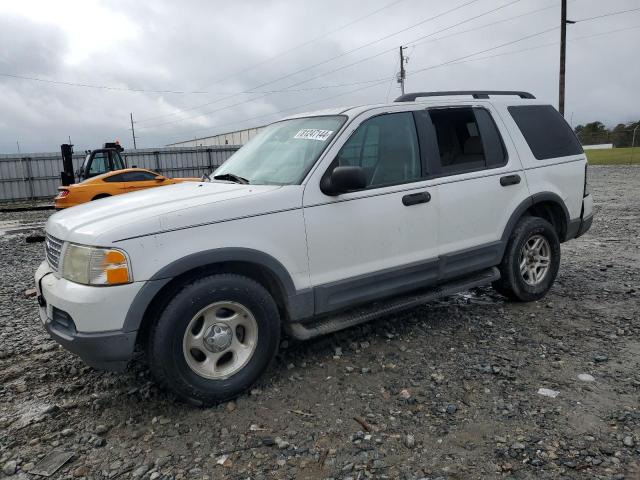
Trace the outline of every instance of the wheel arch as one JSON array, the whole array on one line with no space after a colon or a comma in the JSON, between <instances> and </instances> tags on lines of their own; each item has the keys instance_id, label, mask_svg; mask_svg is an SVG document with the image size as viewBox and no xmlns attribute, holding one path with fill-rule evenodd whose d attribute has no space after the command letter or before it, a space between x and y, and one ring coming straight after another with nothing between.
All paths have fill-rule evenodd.
<instances>
[{"instance_id":1,"label":"wheel arch","mask_svg":"<svg viewBox=\"0 0 640 480\"><path fill-rule=\"evenodd\" d=\"M524 216L528 215L543 218L553 225L561 242L567 241L567 235L569 231L570 217L568 209L560 196L552 192L540 192L529 197L519 204L510 217L506 225L501 238L503 246L503 251L518 221Z\"/></svg>"},{"instance_id":2,"label":"wheel arch","mask_svg":"<svg viewBox=\"0 0 640 480\"><path fill-rule=\"evenodd\" d=\"M127 313L123 330L128 331L138 330L138 341L145 337L144 333L171 298L184 284L197 278L218 273L234 273L248 277L262 285L273 297L284 320L288 318L303 318L313 313L313 297L310 290L298 291L285 267L271 255L255 250L240 248L223 248L192 254L175 261L164 267L149 279L135 297Z\"/></svg>"}]
</instances>

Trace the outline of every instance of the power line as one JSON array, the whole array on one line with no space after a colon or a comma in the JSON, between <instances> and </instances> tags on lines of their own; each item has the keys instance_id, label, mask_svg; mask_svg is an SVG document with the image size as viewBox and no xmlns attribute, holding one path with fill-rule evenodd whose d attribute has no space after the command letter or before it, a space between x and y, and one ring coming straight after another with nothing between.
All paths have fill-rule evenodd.
<instances>
[{"instance_id":1,"label":"power line","mask_svg":"<svg viewBox=\"0 0 640 480\"><path fill-rule=\"evenodd\" d=\"M450 64L453 65L472 62L485 60L505 56L531 51L539 49L558 45L560 41L555 41L544 44L517 50L505 52L497 54L484 56L476 58L468 59ZM593 34L569 38L567 42L572 43L581 40L607 35L640 28L640 24L635 26L627 27L615 30Z\"/></svg>"},{"instance_id":2,"label":"power line","mask_svg":"<svg viewBox=\"0 0 640 480\"><path fill-rule=\"evenodd\" d=\"M1 76L18 79L58 85L117 91L125 91L137 93L178 94L210 94L210 92L166 89L162 90L144 89L140 89L125 87L119 87L104 85L97 85L93 84L46 79L7 73L0 73ZM216 84L257 67L291 52L308 45L372 16L405 0L396 0L365 15L322 34L270 57L217 81L212 85Z\"/></svg>"},{"instance_id":3,"label":"power line","mask_svg":"<svg viewBox=\"0 0 640 480\"><path fill-rule=\"evenodd\" d=\"M612 12L596 16L575 20L576 23L581 23L586 22L597 19L613 16L636 11L640 11L640 7L638 8L631 9L620 11Z\"/></svg>"},{"instance_id":4,"label":"power line","mask_svg":"<svg viewBox=\"0 0 640 480\"><path fill-rule=\"evenodd\" d=\"M16 75L12 74L0 73L1 76L46 83L57 84L64 86L81 87L100 89L128 91L138 93L180 93L187 94L191 93L215 95L237 95L251 93L273 93L300 92L342 87L345 84L326 85L297 89L266 90L255 92L246 91L224 92L192 91L152 90L136 89L132 89L116 87L77 83L38 78ZM367 83L370 81L363 81L357 83ZM352 83L347 84L352 86Z\"/></svg>"},{"instance_id":5,"label":"power line","mask_svg":"<svg viewBox=\"0 0 640 480\"><path fill-rule=\"evenodd\" d=\"M426 42L420 41L429 37L431 35L426 35L407 43L408 46L415 46L427 43L435 42L462 34L468 33L484 29L485 28L510 21L547 10L557 8L555 1L552 5L509 17L468 29L459 31L433 39L431 39ZM576 0L570 0L569 3L571 3Z\"/></svg>"},{"instance_id":6,"label":"power line","mask_svg":"<svg viewBox=\"0 0 640 480\"><path fill-rule=\"evenodd\" d=\"M461 25L495 12L510 6L521 1L522 0L513 0L509 2L474 16L468 18L441 29L419 37L419 39L422 39L433 36ZM397 47L392 47L392 48L364 58L323 73L305 80L300 81L289 86L289 88L301 85L311 81L350 67L380 56L391 51L395 51ZM413 42L409 42L411 45Z\"/></svg>"},{"instance_id":7,"label":"power line","mask_svg":"<svg viewBox=\"0 0 640 480\"><path fill-rule=\"evenodd\" d=\"M446 62L421 69L411 73L411 75L424 71L442 67L455 65L510 55L557 45L558 41L530 47L523 49L475 58L468 58L492 50L501 48L509 44L513 44L526 39L552 31L559 27L554 28L523 37L519 39L471 54ZM213 126L199 128L185 133L182 138L188 134L205 130L212 130L217 128L229 126L271 116L287 113L293 110L299 110L304 107L339 97L384 84L391 80L396 79L395 75L383 79L369 80L369 82L378 82L368 87L360 88L315 101L269 113L246 118L239 120ZM602 36L640 28L639 25L608 31L571 38L567 41L572 42ZM343 84L346 86L350 84Z\"/></svg>"},{"instance_id":8,"label":"power line","mask_svg":"<svg viewBox=\"0 0 640 480\"><path fill-rule=\"evenodd\" d=\"M232 92L214 92L198 90L148 89L110 86L40 78L0 72L0 76L43 83L67 86L138 93L171 94L227 95L233 96L242 94L261 93L268 94L290 92L298 92L341 87L349 84L328 85L295 90L290 88L275 90L265 90L259 91L255 89ZM237 73L241 73L301 47L307 45L377 13L404 0L398 0L353 21L315 38L251 66ZM466 30L457 32L430 40L436 41L475 31L494 25L556 7L552 5L511 17L486 24ZM576 20L575 23L581 23L640 10L640 8L634 8ZM407 46L414 46L424 43L418 41L433 35L433 33L407 43ZM366 58L370 59L396 49L394 48ZM174 114L165 114L160 116L140 120L144 122L152 119ZM357 83L368 83L367 81ZM462 23L472 20L470 19ZM219 80L218 83L224 80Z\"/></svg>"},{"instance_id":9,"label":"power line","mask_svg":"<svg viewBox=\"0 0 640 480\"><path fill-rule=\"evenodd\" d=\"M33 81L44 83L68 86L97 89L119 91L126 91L140 93L178 94L205 94L209 92L201 91L190 91L168 90L159 90L139 89L124 87L120 87L71 82L39 78L5 73L0 73L0 76Z\"/></svg>"},{"instance_id":10,"label":"power line","mask_svg":"<svg viewBox=\"0 0 640 480\"><path fill-rule=\"evenodd\" d=\"M393 47L384 51L323 73L290 85L285 91L289 91L292 87L298 86L363 62L382 55L391 51L395 51L397 47ZM155 125L148 126L147 128L154 128L208 115L230 108L264 98L271 94L265 94L211 111L200 113L187 117L160 123ZM512 0L512 1L459 22L421 37L418 39L423 39L428 36L432 36L494 12L519 2L520 0ZM378 42L380 40L376 40L333 58L334 59ZM214 104L225 99L225 98L189 109L191 110ZM455 8L431 18L433 19L474 2L470 2L461 6ZM188 110L187 109L168 114L151 118L159 118L165 116L171 116ZM278 79L253 88L258 88L273 83ZM381 38L385 39L396 34L392 34ZM314 66L326 63L332 59L330 59ZM288 75L279 79L283 79L292 75ZM298 73L310 67L308 67L295 73ZM251 89L245 93L252 93ZM402 30L403 31L413 27L409 27ZM419 23L425 23L424 20ZM230 96L227 99L234 97Z\"/></svg>"},{"instance_id":11,"label":"power line","mask_svg":"<svg viewBox=\"0 0 640 480\"><path fill-rule=\"evenodd\" d=\"M500 48L549 32L558 28L559 27L553 27L553 28L525 36L518 39L472 53L452 60L413 71L407 74L407 76L416 74L428 70L440 67L483 53ZM246 121L277 114L285 113L292 110L299 110L300 108L329 100L360 91L364 89L368 89L386 83L389 79L384 79L379 82L366 87L356 89L345 92L329 97L299 105L268 114L261 115L242 120ZM191 132L214 128L229 125L229 122L228 124L211 127L207 127L191 131ZM240 121L236 122L231 122L231 124L242 122Z\"/></svg>"},{"instance_id":12,"label":"power line","mask_svg":"<svg viewBox=\"0 0 640 480\"><path fill-rule=\"evenodd\" d=\"M256 63L252 65L220 79L210 85L215 85L223 82L229 79L258 67L303 47L311 44L326 37L368 18L405 0L397 0L388 4L365 15L327 32L281 52Z\"/></svg>"},{"instance_id":13,"label":"power line","mask_svg":"<svg viewBox=\"0 0 640 480\"><path fill-rule=\"evenodd\" d=\"M208 115L230 108L251 102L265 97L269 95L261 95L259 96L211 111L202 113L188 117L162 123L146 127L147 128L154 128ZM528 12L511 17L486 24L475 28L453 33L433 40L436 41L457 35L474 31L507 21L519 18L556 7L553 5ZM473 20L511 5L520 0L516 0L462 21L450 26L423 36L411 42L407 42L407 45L418 45L414 42L419 41ZM389 52L397 49L394 46L393 48L337 68L306 80L295 83L289 86L297 86L338 71L363 62ZM509 45L516 42L506 42L503 46ZM620 14L626 12L614 12L606 16L610 16L614 13ZM547 31L552 31L558 27L555 27ZM350 84L345 84L342 86L347 86ZM545 31L535 35L539 35Z\"/></svg>"},{"instance_id":14,"label":"power line","mask_svg":"<svg viewBox=\"0 0 640 480\"><path fill-rule=\"evenodd\" d=\"M364 48L397 35L411 29L460 9L477 2L481 0L470 0L458 6L422 20L421 21L390 34L383 36L352 49L330 58L274 79L256 86L249 90L248 93L255 93L252 91L285 79L316 67L330 62ZM171 116L187 111L193 110L218 103L225 100L233 98L234 94L211 102L177 110L171 113L148 118L139 122L145 122L153 119Z\"/></svg>"}]
</instances>

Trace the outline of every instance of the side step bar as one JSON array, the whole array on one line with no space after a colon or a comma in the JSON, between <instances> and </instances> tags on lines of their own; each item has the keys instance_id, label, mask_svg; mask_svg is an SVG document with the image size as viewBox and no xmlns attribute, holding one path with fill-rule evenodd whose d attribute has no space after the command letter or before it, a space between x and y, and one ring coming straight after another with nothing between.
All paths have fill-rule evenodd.
<instances>
[{"instance_id":1,"label":"side step bar","mask_svg":"<svg viewBox=\"0 0 640 480\"><path fill-rule=\"evenodd\" d=\"M325 317L315 322L307 322L303 324L298 322L285 325L286 333L297 340L306 340L361 324L382 316L413 308L435 299L447 296L476 287L486 285L499 279L501 275L495 266L491 268L469 276L451 281L413 293L399 297L392 298L387 301L379 301L369 305L345 311L334 316Z\"/></svg>"}]
</instances>

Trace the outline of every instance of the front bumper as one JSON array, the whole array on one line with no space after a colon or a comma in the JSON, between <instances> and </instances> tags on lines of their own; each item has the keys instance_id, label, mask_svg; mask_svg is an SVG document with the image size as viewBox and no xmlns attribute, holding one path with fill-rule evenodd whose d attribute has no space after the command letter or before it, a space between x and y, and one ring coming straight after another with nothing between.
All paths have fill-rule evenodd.
<instances>
[{"instance_id":1,"label":"front bumper","mask_svg":"<svg viewBox=\"0 0 640 480\"><path fill-rule=\"evenodd\" d=\"M76 284L56 276L47 263L43 262L36 272L35 280L38 297L40 319L50 336L67 350L81 357L84 362L96 368L112 370L122 370L134 354L137 331L123 331L125 317L132 300L140 289L140 285L135 283L111 287L94 287Z\"/></svg>"}]
</instances>

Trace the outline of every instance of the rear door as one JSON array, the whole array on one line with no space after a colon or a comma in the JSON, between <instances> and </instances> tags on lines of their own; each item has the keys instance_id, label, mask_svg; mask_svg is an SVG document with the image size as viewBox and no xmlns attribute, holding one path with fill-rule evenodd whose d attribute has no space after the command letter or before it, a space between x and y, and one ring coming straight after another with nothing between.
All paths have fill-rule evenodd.
<instances>
[{"instance_id":1,"label":"rear door","mask_svg":"<svg viewBox=\"0 0 640 480\"><path fill-rule=\"evenodd\" d=\"M440 262L440 278L450 278L499 263L503 247L501 239L511 213L530 195L520 160L509 136L501 134L501 120L489 104L479 106L462 106L428 109L422 112L424 123L424 134L429 138L432 149L430 169L438 180L438 227Z\"/></svg>"}]
</instances>

